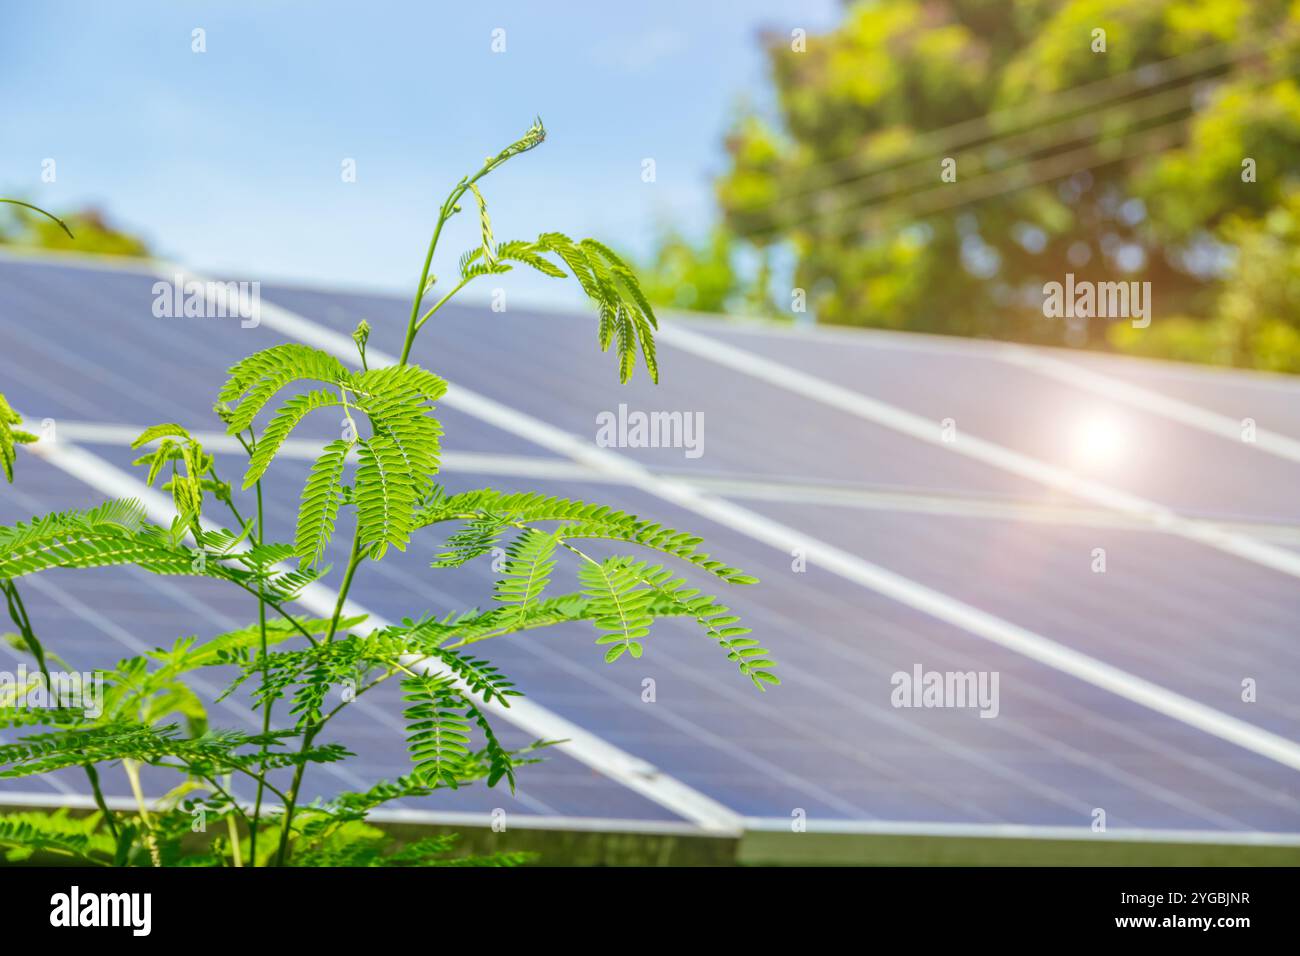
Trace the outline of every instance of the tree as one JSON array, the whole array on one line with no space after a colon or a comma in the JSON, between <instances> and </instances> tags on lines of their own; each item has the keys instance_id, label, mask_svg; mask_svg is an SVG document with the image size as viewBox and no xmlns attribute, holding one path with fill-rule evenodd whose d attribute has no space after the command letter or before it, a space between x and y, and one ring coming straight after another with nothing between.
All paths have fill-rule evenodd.
<instances>
[{"instance_id":1,"label":"tree","mask_svg":"<svg viewBox=\"0 0 1300 956\"><path fill-rule=\"evenodd\" d=\"M727 224L738 237L761 245L789 242L797 257L795 280L821 321L1054 343L1105 344L1159 352L1171 316L1198 328L1226 321L1225 283L1235 282L1233 243L1266 232L1268 216L1295 203L1300 145L1300 8L1278 0L1069 0L882 0L850 6L842 26L799 45L780 35L766 40L777 97L776 117L742 116L726 141L732 164L716 188ZM1043 285L1069 272L1081 281L1150 281L1155 307L1151 328L1108 331L1106 321L1047 319L1043 310ZM1184 357L1258 364L1261 355L1250 347ZM1284 344L1288 336L1270 325L1271 342ZM1294 333L1297 319L1274 315Z\"/></svg>"},{"instance_id":2,"label":"tree","mask_svg":"<svg viewBox=\"0 0 1300 956\"><path fill-rule=\"evenodd\" d=\"M27 206L10 203L1 208L6 212L4 218L0 218L0 245L13 245L38 248L74 251L85 253L145 257L150 255L149 247L143 239L120 230L111 224L99 210L88 208L63 216L62 220L54 219L38 213Z\"/></svg>"}]
</instances>

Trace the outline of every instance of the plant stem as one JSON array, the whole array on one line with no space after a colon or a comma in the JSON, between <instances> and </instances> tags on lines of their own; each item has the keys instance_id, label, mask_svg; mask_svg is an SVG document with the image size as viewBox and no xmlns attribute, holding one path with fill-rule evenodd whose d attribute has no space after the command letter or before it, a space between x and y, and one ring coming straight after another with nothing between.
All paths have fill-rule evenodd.
<instances>
[{"instance_id":1,"label":"plant stem","mask_svg":"<svg viewBox=\"0 0 1300 956\"><path fill-rule=\"evenodd\" d=\"M406 366L415 336L423 322L420 318L419 310L424 298L428 276L436 248L444 225L457 210L457 204L469 187L489 172L497 161L490 160L478 172L458 183L440 209L439 216L429 244L416 293L414 297L399 365ZM441 300L444 302L458 291L459 287Z\"/></svg>"},{"instance_id":2,"label":"plant stem","mask_svg":"<svg viewBox=\"0 0 1300 956\"><path fill-rule=\"evenodd\" d=\"M43 647L34 633L29 617L15 581L9 580L2 583L11 619L19 629L24 641L37 660L39 668L45 680L47 689L52 691L53 687L45 657ZM119 835L115 818L108 806L101 787L97 771L91 762L82 765L91 786L93 796L97 807L103 815L111 835L116 839Z\"/></svg>"},{"instance_id":3,"label":"plant stem","mask_svg":"<svg viewBox=\"0 0 1300 956\"><path fill-rule=\"evenodd\" d=\"M47 692L53 689L43 647L35 635L15 581L7 580L2 583L11 619L19 630L25 644L37 661L39 669L46 683Z\"/></svg>"},{"instance_id":4,"label":"plant stem","mask_svg":"<svg viewBox=\"0 0 1300 956\"><path fill-rule=\"evenodd\" d=\"M110 833L116 841L119 837L119 833L114 815L108 806L100 782L98 772L92 763L85 763L83 767L90 783L96 805L102 814L104 818Z\"/></svg>"},{"instance_id":5,"label":"plant stem","mask_svg":"<svg viewBox=\"0 0 1300 956\"><path fill-rule=\"evenodd\" d=\"M399 365L406 365L415 336L418 330L419 308L422 303L433 258L442 229L449 214L449 209L455 207L450 198L440 210L439 217L430 241L410 315Z\"/></svg>"},{"instance_id":6,"label":"plant stem","mask_svg":"<svg viewBox=\"0 0 1300 956\"><path fill-rule=\"evenodd\" d=\"M157 843L152 833L152 824L143 792L140 784L138 763L130 759L123 759L123 766L127 775L140 812L141 820L146 830L145 840L155 867L161 867L161 861Z\"/></svg>"},{"instance_id":7,"label":"plant stem","mask_svg":"<svg viewBox=\"0 0 1300 956\"><path fill-rule=\"evenodd\" d=\"M332 642L357 568L364 557L361 547L361 525L358 519L353 537L349 561L332 616L326 643ZM296 765L285 808L276 861L276 866L283 866L286 859L292 821L307 761L303 760ZM322 727L324 722L315 725L305 731L299 753L303 754L308 750Z\"/></svg>"},{"instance_id":8,"label":"plant stem","mask_svg":"<svg viewBox=\"0 0 1300 956\"><path fill-rule=\"evenodd\" d=\"M253 814L250 824L250 861L255 868L257 859L256 852L261 810L265 788L266 760L267 745L264 739L261 750L259 773ZM270 673L266 619L266 600L263 582L259 575L258 586L258 605L260 636L260 650L263 667L263 683L268 683ZM264 516L262 487L260 479L256 484L257 522L257 536L259 545L264 543ZM273 696L267 695L263 710L262 733L264 737L269 733L272 718ZM236 856L239 850L236 844L235 850Z\"/></svg>"},{"instance_id":9,"label":"plant stem","mask_svg":"<svg viewBox=\"0 0 1300 956\"><path fill-rule=\"evenodd\" d=\"M466 279L460 282L433 306L421 316L415 326L417 332L440 308L456 294L467 285L470 280Z\"/></svg>"},{"instance_id":10,"label":"plant stem","mask_svg":"<svg viewBox=\"0 0 1300 956\"><path fill-rule=\"evenodd\" d=\"M398 366L407 365L414 339L421 325L464 285L463 281L442 299L421 319L420 312L433 259L443 227L448 220L458 210L457 202L471 186L507 157L503 155L490 160L474 175L463 180L454 188L440 209L439 216L429 243L416 292L414 296L402 350ZM332 616L326 643L332 642L337 631L339 621L358 566L364 558L360 545L361 526L358 520L353 539L349 561ZM305 759L296 766L286 802L276 862L276 866L283 866L286 860L292 821L306 764ZM300 754L307 751L325 723L322 721L304 732Z\"/></svg>"},{"instance_id":11,"label":"plant stem","mask_svg":"<svg viewBox=\"0 0 1300 956\"><path fill-rule=\"evenodd\" d=\"M243 865L241 857L241 845L238 830L233 816L228 815L226 819L227 821L231 845L232 861L234 868L242 868Z\"/></svg>"},{"instance_id":12,"label":"plant stem","mask_svg":"<svg viewBox=\"0 0 1300 956\"><path fill-rule=\"evenodd\" d=\"M338 625L347 596L357 569L364 557L361 552L361 525L359 519L353 537L349 561L332 616L329 630L326 639L326 643L332 642L337 630Z\"/></svg>"},{"instance_id":13,"label":"plant stem","mask_svg":"<svg viewBox=\"0 0 1300 956\"><path fill-rule=\"evenodd\" d=\"M243 863L241 856L241 842L234 814L228 814L226 818L231 844L232 863L235 868L243 868ZM228 790L232 784L231 775L226 774L226 786L223 790ZM252 846L250 842L250 857L252 852ZM232 805L238 808L232 801ZM250 830L250 840L252 839Z\"/></svg>"}]
</instances>

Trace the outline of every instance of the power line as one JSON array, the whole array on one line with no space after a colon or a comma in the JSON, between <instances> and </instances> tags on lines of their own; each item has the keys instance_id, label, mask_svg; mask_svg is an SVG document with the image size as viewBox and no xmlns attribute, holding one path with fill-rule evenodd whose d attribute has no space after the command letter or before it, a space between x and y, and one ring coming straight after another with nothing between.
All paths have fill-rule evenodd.
<instances>
[{"instance_id":1,"label":"power line","mask_svg":"<svg viewBox=\"0 0 1300 956\"><path fill-rule=\"evenodd\" d=\"M964 181L960 186L932 181L929 186L903 195L891 205L890 201L857 203L838 206L834 212L850 213L869 209L873 206L899 208L897 203L917 194L945 195L946 199L918 214L929 215L957 205L962 205L1096 167L1129 156L1127 152L1102 158L1077 167L1063 166L1064 158L1085 156L1097 147L1089 145L1082 148L1036 160L1017 157L1013 164L997 171L976 177L973 182L984 184L971 189ZM812 224L828 216L811 215L798 221L782 223L778 226L737 233L738 238L747 239L779 229L784 230ZM988 180L1010 180L1016 173L1036 164L1039 170L1029 181L1003 188L988 188ZM1179 119L1134 131L1125 131L1124 136L1168 129L1183 130L1188 118ZM1279 73L1274 70L1255 79L1259 83L1294 74L1295 69ZM859 230L859 225L840 233L831 232L831 236L846 235ZM1154 146L1162 150L1173 143ZM1168 137L1161 136L1158 140L1163 144ZM1046 175L1040 172L1044 169L1050 170ZM961 198L972 192L971 198ZM1113 137L1100 142L1111 141Z\"/></svg>"},{"instance_id":2,"label":"power line","mask_svg":"<svg viewBox=\"0 0 1300 956\"><path fill-rule=\"evenodd\" d=\"M966 175L974 164L974 170L986 171L995 164L1008 165L1046 151L1096 135L1113 117L1096 112L1056 121L1070 123L1069 132L1047 136L1044 144L1042 128L983 144L980 149L990 154L990 161L982 162L965 156L959 164ZM934 162L935 156L919 158L906 164L916 168L866 189L825 191L827 198L835 200L834 205L820 205L815 214L822 216L872 203L885 197L910 194L916 186L933 186L936 174L933 167L919 165L924 161ZM1193 80L1186 84L1140 98L1126 101L1122 108L1130 126L1180 113L1191 113L1191 87ZM743 232L740 237L750 239L800 224L801 219L791 218ZM998 153L1010 153L1005 159Z\"/></svg>"},{"instance_id":3,"label":"power line","mask_svg":"<svg viewBox=\"0 0 1300 956\"><path fill-rule=\"evenodd\" d=\"M1252 40L1245 43L1219 44L1166 60L1146 65L1016 107L1003 109L922 134L908 156L896 157L859 168L848 176L790 191L748 209L764 209L809 195L837 190L850 183L898 168L912 165L970 144L1008 138L1018 129L1034 123L1035 130L1069 120L1075 114L1097 110L1109 100L1130 96L1138 90L1173 84L1184 87L1204 80L1211 71L1231 66L1267 51L1282 41L1276 40ZM854 162L856 157L847 155L809 167L809 171L815 173ZM1042 122L1037 118L1054 111L1059 115ZM1135 98L1133 103L1168 90Z\"/></svg>"}]
</instances>

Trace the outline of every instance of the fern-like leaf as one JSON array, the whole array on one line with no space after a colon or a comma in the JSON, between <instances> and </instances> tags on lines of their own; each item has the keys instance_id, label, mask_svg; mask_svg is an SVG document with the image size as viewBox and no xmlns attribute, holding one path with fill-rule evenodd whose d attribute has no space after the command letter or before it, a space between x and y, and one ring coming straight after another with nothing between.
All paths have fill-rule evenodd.
<instances>
[{"instance_id":1,"label":"fern-like leaf","mask_svg":"<svg viewBox=\"0 0 1300 956\"><path fill-rule=\"evenodd\" d=\"M503 577L495 583L494 596L498 602L516 608L518 621L524 621L549 582L555 563L553 556L558 543L555 536L535 529L528 529L518 536L506 550L507 559L502 572Z\"/></svg>"},{"instance_id":2,"label":"fern-like leaf","mask_svg":"<svg viewBox=\"0 0 1300 956\"><path fill-rule=\"evenodd\" d=\"M653 382L658 382L659 374L654 342L657 319L633 272L611 249L589 238L577 243L562 233L543 233L534 244L538 250L554 253L562 259L598 310L598 342L603 351L616 342L620 381L627 381L635 368L638 344L645 367Z\"/></svg>"},{"instance_id":3,"label":"fern-like leaf","mask_svg":"<svg viewBox=\"0 0 1300 956\"><path fill-rule=\"evenodd\" d=\"M454 789L460 786L460 769L472 758L470 724L460 707L463 702L450 677L419 676L402 680L404 699L412 705L403 713L408 723L407 732L408 749L414 765L414 777L427 786L446 786Z\"/></svg>"},{"instance_id":4,"label":"fern-like leaf","mask_svg":"<svg viewBox=\"0 0 1300 956\"><path fill-rule=\"evenodd\" d=\"M600 562L584 562L577 573L585 587L584 594L590 598L590 616L599 633L596 644L609 646L604 660L611 664L626 652L639 659L643 652L642 640L648 636L653 619L650 609L655 590L641 585L640 566L626 558L615 558Z\"/></svg>"},{"instance_id":5,"label":"fern-like leaf","mask_svg":"<svg viewBox=\"0 0 1300 956\"><path fill-rule=\"evenodd\" d=\"M333 534L337 513L342 496L341 479L345 461L352 443L339 439L328 444L313 465L302 494L296 531L294 552L299 558L301 568L318 565Z\"/></svg>"},{"instance_id":6,"label":"fern-like leaf","mask_svg":"<svg viewBox=\"0 0 1300 956\"><path fill-rule=\"evenodd\" d=\"M389 438L377 436L360 443L355 495L361 543L375 560L381 559L389 544L403 551L412 530L412 514L418 491L415 480L409 471L401 449Z\"/></svg>"},{"instance_id":7,"label":"fern-like leaf","mask_svg":"<svg viewBox=\"0 0 1300 956\"><path fill-rule=\"evenodd\" d=\"M259 437L250 459L243 482L244 490L253 487L266 471L281 447L292 431L305 416L317 408L340 405L340 399L336 393L325 390L315 390L292 397L285 401Z\"/></svg>"},{"instance_id":8,"label":"fern-like leaf","mask_svg":"<svg viewBox=\"0 0 1300 956\"><path fill-rule=\"evenodd\" d=\"M276 392L295 380L314 380L336 385L347 381L350 374L337 358L323 351L297 343L284 343L248 356L230 369L228 379L219 394L219 402L236 402L235 407L229 410L228 433L234 435L248 428L258 413Z\"/></svg>"},{"instance_id":9,"label":"fern-like leaf","mask_svg":"<svg viewBox=\"0 0 1300 956\"><path fill-rule=\"evenodd\" d=\"M727 656L758 689L765 690L767 685L780 685L780 679L770 671L775 664L769 656L770 652L761 646L757 640L747 637L751 630L740 624L740 619L727 607L718 603L713 596L703 595L698 590L687 586L686 582L662 567L641 562L630 562L625 566L644 585L650 588L663 600L676 605L682 614L692 616L709 637L725 651Z\"/></svg>"}]
</instances>

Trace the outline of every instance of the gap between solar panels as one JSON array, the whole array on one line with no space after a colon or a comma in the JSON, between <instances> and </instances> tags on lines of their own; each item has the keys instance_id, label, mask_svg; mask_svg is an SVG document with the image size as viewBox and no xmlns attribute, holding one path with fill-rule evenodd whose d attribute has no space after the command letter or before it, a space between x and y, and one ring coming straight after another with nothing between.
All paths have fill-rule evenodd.
<instances>
[{"instance_id":1,"label":"gap between solar panels","mask_svg":"<svg viewBox=\"0 0 1300 956\"><path fill-rule=\"evenodd\" d=\"M1291 768L1300 770L1299 744L1068 647L724 499L709 496L680 481L657 476L637 462L451 381L441 403L789 554L796 547L820 567L956 627ZM1144 518L1157 527L1300 576L1300 556L1184 518L1166 508L1080 478L989 442L967 437L960 450L987 463L1063 489L1106 507ZM659 340L720 364L927 441L940 442L939 432L929 420L678 327L663 325ZM297 341L317 347L352 365L358 364L351 338L263 299L260 304L260 324ZM213 287L208 280L175 266L162 265L158 274L205 290ZM396 361L375 351L376 362Z\"/></svg>"}]
</instances>

